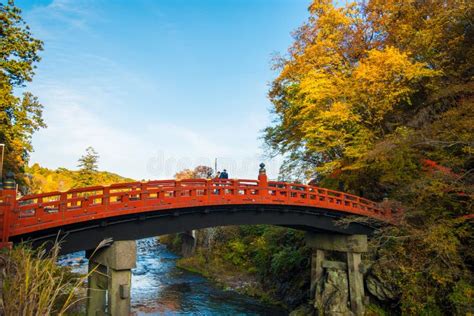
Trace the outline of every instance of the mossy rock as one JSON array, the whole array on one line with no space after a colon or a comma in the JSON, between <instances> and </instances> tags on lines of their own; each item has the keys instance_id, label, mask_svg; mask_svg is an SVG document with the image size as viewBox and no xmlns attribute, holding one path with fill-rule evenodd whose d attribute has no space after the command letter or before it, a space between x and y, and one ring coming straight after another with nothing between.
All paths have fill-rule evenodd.
<instances>
[{"instance_id":1,"label":"mossy rock","mask_svg":"<svg viewBox=\"0 0 474 316\"><path fill-rule=\"evenodd\" d=\"M309 304L304 304L302 305L301 305L290 313L289 315L292 316L313 316L315 315L314 308Z\"/></svg>"}]
</instances>

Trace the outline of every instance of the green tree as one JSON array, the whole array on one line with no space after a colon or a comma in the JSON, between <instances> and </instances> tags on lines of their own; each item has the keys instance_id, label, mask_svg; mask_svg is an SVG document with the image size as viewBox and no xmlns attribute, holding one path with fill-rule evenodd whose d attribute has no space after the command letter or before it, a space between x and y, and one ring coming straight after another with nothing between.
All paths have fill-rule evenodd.
<instances>
[{"instance_id":1,"label":"green tree","mask_svg":"<svg viewBox=\"0 0 474 316\"><path fill-rule=\"evenodd\" d=\"M99 156L97 152L95 151L93 147L88 147L85 154L79 158L78 162L78 167L80 168L79 173L79 180L76 186L83 186L92 185L94 182L94 178L98 171L98 162Z\"/></svg>"},{"instance_id":2,"label":"green tree","mask_svg":"<svg viewBox=\"0 0 474 316\"><path fill-rule=\"evenodd\" d=\"M42 118L42 107L37 98L29 92L25 92L20 96L16 93L16 89L25 87L27 82L31 81L34 74L35 64L40 61L39 52L43 47L42 42L34 38L21 15L21 10L15 6L11 0L6 4L0 3L0 109L0 143L5 143L5 163L4 170L13 172L19 182L23 182L23 173L28 161L29 154L33 149L31 143L31 138L34 132L46 126Z\"/></svg>"},{"instance_id":3,"label":"green tree","mask_svg":"<svg viewBox=\"0 0 474 316\"><path fill-rule=\"evenodd\" d=\"M97 152L95 151L93 147L89 146L90 147L86 148L86 153L77 161L79 162L78 166L82 172L94 172L98 171L98 162L99 156Z\"/></svg>"}]
</instances>

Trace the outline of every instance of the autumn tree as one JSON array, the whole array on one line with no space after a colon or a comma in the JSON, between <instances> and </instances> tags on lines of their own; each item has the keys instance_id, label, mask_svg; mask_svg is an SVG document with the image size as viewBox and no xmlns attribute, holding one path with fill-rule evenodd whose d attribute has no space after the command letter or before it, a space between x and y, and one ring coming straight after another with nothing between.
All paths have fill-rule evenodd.
<instances>
[{"instance_id":1,"label":"autumn tree","mask_svg":"<svg viewBox=\"0 0 474 316\"><path fill-rule=\"evenodd\" d=\"M213 168L206 166L200 165L191 170L192 169L185 169L176 173L174 177L178 180L187 179L203 179L210 178L213 174Z\"/></svg>"},{"instance_id":2,"label":"autumn tree","mask_svg":"<svg viewBox=\"0 0 474 316\"><path fill-rule=\"evenodd\" d=\"M0 66L1 70L0 75L0 143L5 144L5 163L4 170L13 172L19 182L23 182L23 173L28 161L29 154L33 149L31 143L31 138L34 132L46 126L42 118L42 106L36 97L29 92L20 93L19 88L23 91L27 83L32 81L36 63L40 61L39 52L43 47L43 43L33 37L29 28L21 16L21 10L15 6L14 2L10 0L6 4L0 3Z\"/></svg>"},{"instance_id":3,"label":"autumn tree","mask_svg":"<svg viewBox=\"0 0 474 316\"><path fill-rule=\"evenodd\" d=\"M183 169L175 174L174 177L176 180L191 179L195 177L195 175L194 170L188 169Z\"/></svg>"},{"instance_id":4,"label":"autumn tree","mask_svg":"<svg viewBox=\"0 0 474 316\"><path fill-rule=\"evenodd\" d=\"M379 230L377 239L381 241L374 271L398 292L398 305L406 314L441 313L466 313L469 309L468 299L474 292L472 273L473 255L473 227L462 218L472 213L474 152L473 77L474 3L467 1L362 1L336 7L330 0L315 0L309 8L310 17L294 34L294 42L287 54L276 59L275 68L279 72L270 89L269 96L273 104L274 124L265 129L264 138L270 153L285 155L287 159L282 169L288 176L300 170L304 178L336 189L342 184L344 190L378 200L387 197L406 211L403 225Z\"/></svg>"},{"instance_id":5,"label":"autumn tree","mask_svg":"<svg viewBox=\"0 0 474 316\"><path fill-rule=\"evenodd\" d=\"M57 191L66 191L72 188L84 186L84 173L80 170L69 170L65 168L58 168L54 170L42 167L36 163L31 166L27 167L26 171L28 175L27 181L28 191L29 194L41 193ZM89 181L89 185L108 185L116 183L131 182L135 180L123 177L119 175L105 171L97 171L90 174L92 177Z\"/></svg>"},{"instance_id":6,"label":"autumn tree","mask_svg":"<svg viewBox=\"0 0 474 316\"><path fill-rule=\"evenodd\" d=\"M209 178L213 175L214 171L213 168L206 166L202 165L195 167L194 172L195 178L203 178L201 179Z\"/></svg>"}]
</instances>

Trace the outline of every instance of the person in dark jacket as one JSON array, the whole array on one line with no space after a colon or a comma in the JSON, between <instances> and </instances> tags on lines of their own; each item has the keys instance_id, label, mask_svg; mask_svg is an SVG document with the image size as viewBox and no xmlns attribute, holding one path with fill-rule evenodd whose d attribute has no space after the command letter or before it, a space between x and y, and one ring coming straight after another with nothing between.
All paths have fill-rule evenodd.
<instances>
[{"instance_id":1,"label":"person in dark jacket","mask_svg":"<svg viewBox=\"0 0 474 316\"><path fill-rule=\"evenodd\" d=\"M228 179L228 174L225 168L221 173L219 177L221 179Z\"/></svg>"}]
</instances>

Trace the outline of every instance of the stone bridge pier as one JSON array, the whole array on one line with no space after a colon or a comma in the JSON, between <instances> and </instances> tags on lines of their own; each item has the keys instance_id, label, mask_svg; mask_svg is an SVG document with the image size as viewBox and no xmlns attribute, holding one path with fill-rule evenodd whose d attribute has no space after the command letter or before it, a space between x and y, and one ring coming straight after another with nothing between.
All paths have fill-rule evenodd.
<instances>
[{"instance_id":1,"label":"stone bridge pier","mask_svg":"<svg viewBox=\"0 0 474 316\"><path fill-rule=\"evenodd\" d=\"M86 254L89 260L88 293L87 294L87 316L108 315L115 316L130 315L130 309L131 269L136 267L136 241L115 241L110 246L94 251L88 251Z\"/></svg>"},{"instance_id":2,"label":"stone bridge pier","mask_svg":"<svg viewBox=\"0 0 474 316\"><path fill-rule=\"evenodd\" d=\"M319 315L343 316L348 315L363 315L365 297L364 293L363 268L361 262L361 254L367 251L367 235L340 235L342 234L307 233L306 238L306 243L313 250L311 262L311 296L314 300L314 307Z\"/></svg>"},{"instance_id":3,"label":"stone bridge pier","mask_svg":"<svg viewBox=\"0 0 474 316\"><path fill-rule=\"evenodd\" d=\"M193 255L195 253L197 241L197 237L196 230L190 230L192 231L187 231L180 233L181 241L182 241L181 248L181 254L185 257L189 257Z\"/></svg>"}]
</instances>

